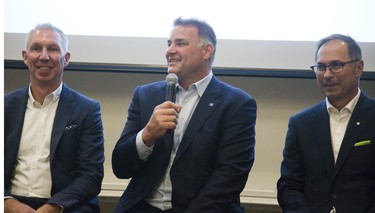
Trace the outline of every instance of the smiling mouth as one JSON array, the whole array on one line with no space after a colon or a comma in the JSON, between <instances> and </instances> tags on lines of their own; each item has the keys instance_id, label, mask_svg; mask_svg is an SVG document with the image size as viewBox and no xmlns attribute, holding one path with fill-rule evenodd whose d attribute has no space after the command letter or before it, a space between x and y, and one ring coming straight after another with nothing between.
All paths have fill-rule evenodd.
<instances>
[{"instance_id":1,"label":"smiling mouth","mask_svg":"<svg viewBox=\"0 0 375 213\"><path fill-rule=\"evenodd\" d=\"M329 89L333 88L337 86L337 84L326 84L325 83L324 88Z\"/></svg>"},{"instance_id":2,"label":"smiling mouth","mask_svg":"<svg viewBox=\"0 0 375 213\"><path fill-rule=\"evenodd\" d=\"M50 70L51 68L52 67L41 66L36 68L39 68L37 69L44 70Z\"/></svg>"},{"instance_id":3,"label":"smiling mouth","mask_svg":"<svg viewBox=\"0 0 375 213\"><path fill-rule=\"evenodd\" d=\"M171 59L167 62L170 64L177 63L181 61L182 60L176 59Z\"/></svg>"},{"instance_id":4,"label":"smiling mouth","mask_svg":"<svg viewBox=\"0 0 375 213\"><path fill-rule=\"evenodd\" d=\"M331 86L335 86L337 84L328 83L330 84L324 84L324 86L331 87Z\"/></svg>"}]
</instances>

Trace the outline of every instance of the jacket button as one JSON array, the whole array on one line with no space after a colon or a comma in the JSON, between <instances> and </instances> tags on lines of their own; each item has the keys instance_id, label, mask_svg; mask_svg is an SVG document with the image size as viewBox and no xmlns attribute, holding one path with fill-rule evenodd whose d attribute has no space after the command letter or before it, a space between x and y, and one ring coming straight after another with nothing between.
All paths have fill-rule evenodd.
<instances>
[{"instance_id":1,"label":"jacket button","mask_svg":"<svg viewBox=\"0 0 375 213\"><path fill-rule=\"evenodd\" d=\"M331 195L333 199L337 199L337 194L333 194Z\"/></svg>"}]
</instances>

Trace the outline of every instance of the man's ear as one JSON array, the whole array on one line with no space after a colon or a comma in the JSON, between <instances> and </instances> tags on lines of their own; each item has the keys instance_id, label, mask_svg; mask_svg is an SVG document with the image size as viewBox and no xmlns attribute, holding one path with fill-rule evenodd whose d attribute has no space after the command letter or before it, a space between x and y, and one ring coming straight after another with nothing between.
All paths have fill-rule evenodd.
<instances>
[{"instance_id":1,"label":"man's ear","mask_svg":"<svg viewBox=\"0 0 375 213\"><path fill-rule=\"evenodd\" d=\"M365 61L362 60L358 61L358 62L356 66L356 73L358 78L360 78L361 74L362 75L364 68L364 62Z\"/></svg>"},{"instance_id":2,"label":"man's ear","mask_svg":"<svg viewBox=\"0 0 375 213\"><path fill-rule=\"evenodd\" d=\"M22 55L23 61L25 65L28 65L27 56L26 50L22 50Z\"/></svg>"},{"instance_id":3,"label":"man's ear","mask_svg":"<svg viewBox=\"0 0 375 213\"><path fill-rule=\"evenodd\" d=\"M64 65L65 67L68 66L71 54L70 56L70 52L66 52L64 58L65 56L65 60Z\"/></svg>"},{"instance_id":4,"label":"man's ear","mask_svg":"<svg viewBox=\"0 0 375 213\"><path fill-rule=\"evenodd\" d=\"M208 59L207 60L211 58L214 52L214 48L212 44L207 44L209 45L205 45L203 51L204 49L204 59Z\"/></svg>"}]
</instances>

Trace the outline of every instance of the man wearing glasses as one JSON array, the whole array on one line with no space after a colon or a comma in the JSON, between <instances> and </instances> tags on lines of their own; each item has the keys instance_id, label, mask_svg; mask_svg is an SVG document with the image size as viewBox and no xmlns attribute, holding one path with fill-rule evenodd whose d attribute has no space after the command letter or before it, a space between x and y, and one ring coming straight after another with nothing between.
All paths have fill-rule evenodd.
<instances>
[{"instance_id":1,"label":"man wearing glasses","mask_svg":"<svg viewBox=\"0 0 375 213\"><path fill-rule=\"evenodd\" d=\"M277 184L278 192L278 201L284 212L295 212L302 213L317 212L360 213L375 212L375 100L367 96L359 87L359 81L364 69L360 46L349 36L335 34L319 40L315 56L316 64L310 67L316 73L317 82L327 99L291 117L289 121L288 129L281 167L281 176Z\"/></svg>"}]
</instances>

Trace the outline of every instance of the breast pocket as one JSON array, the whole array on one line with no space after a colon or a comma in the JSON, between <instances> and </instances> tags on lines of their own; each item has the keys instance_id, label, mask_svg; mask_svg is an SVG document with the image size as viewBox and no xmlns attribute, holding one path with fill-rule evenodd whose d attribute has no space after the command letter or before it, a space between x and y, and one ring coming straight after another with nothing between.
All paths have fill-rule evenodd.
<instances>
[{"instance_id":1,"label":"breast pocket","mask_svg":"<svg viewBox=\"0 0 375 213\"><path fill-rule=\"evenodd\" d=\"M358 172L362 172L366 173L370 172L375 174L375 139L367 139L365 140L361 140L355 143L349 158L348 163L352 164L351 167L354 170L358 170Z\"/></svg>"}]
</instances>

